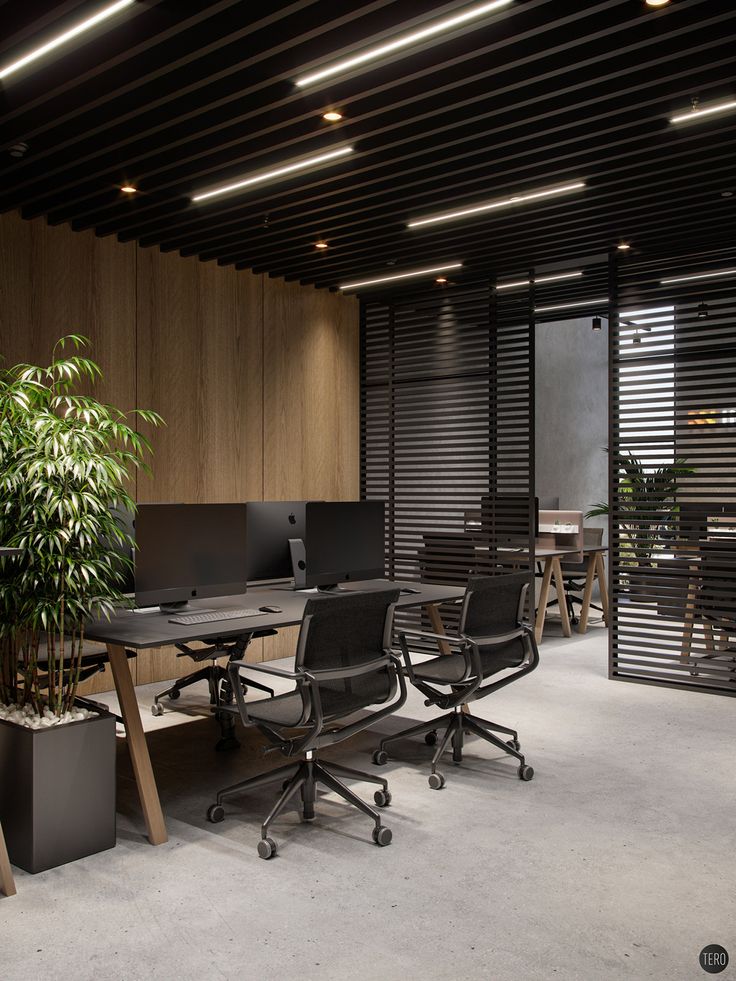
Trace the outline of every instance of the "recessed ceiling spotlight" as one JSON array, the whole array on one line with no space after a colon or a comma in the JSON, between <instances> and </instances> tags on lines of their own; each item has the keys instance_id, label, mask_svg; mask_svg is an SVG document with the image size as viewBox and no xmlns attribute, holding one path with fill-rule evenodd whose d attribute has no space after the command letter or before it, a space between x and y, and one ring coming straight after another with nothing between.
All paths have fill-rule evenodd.
<instances>
[{"instance_id":1,"label":"recessed ceiling spotlight","mask_svg":"<svg viewBox=\"0 0 736 981\"><path fill-rule=\"evenodd\" d=\"M734 193L734 192L729 190L725 190L721 192L721 197L725 198L729 198L733 197Z\"/></svg>"},{"instance_id":2,"label":"recessed ceiling spotlight","mask_svg":"<svg viewBox=\"0 0 736 981\"><path fill-rule=\"evenodd\" d=\"M592 331L598 332L602 331L602 320L600 316L596 316L592 318Z\"/></svg>"},{"instance_id":3,"label":"recessed ceiling spotlight","mask_svg":"<svg viewBox=\"0 0 736 981\"><path fill-rule=\"evenodd\" d=\"M15 61L8 64L0 69L0 79L4 78L71 40L127 7L133 4L137 0L117 0L117 2L108 5L90 17L77 23L72 27L41 45Z\"/></svg>"},{"instance_id":4,"label":"recessed ceiling spotlight","mask_svg":"<svg viewBox=\"0 0 736 981\"><path fill-rule=\"evenodd\" d=\"M426 26L383 43L297 79L295 83L298 87L304 87L341 73L389 54L462 25L510 4L514 0L493 0L470 8L461 13L439 20L431 22Z\"/></svg>"},{"instance_id":5,"label":"recessed ceiling spotlight","mask_svg":"<svg viewBox=\"0 0 736 981\"><path fill-rule=\"evenodd\" d=\"M315 248L319 250L326 250L329 246L327 242L321 239L315 242Z\"/></svg>"},{"instance_id":6,"label":"recessed ceiling spotlight","mask_svg":"<svg viewBox=\"0 0 736 981\"><path fill-rule=\"evenodd\" d=\"M285 176L301 170L337 159L349 154L354 150L351 146L344 146L319 155L284 165L273 170L261 172L224 186L192 196L191 201L198 202L226 194Z\"/></svg>"},{"instance_id":7,"label":"recessed ceiling spotlight","mask_svg":"<svg viewBox=\"0 0 736 981\"><path fill-rule=\"evenodd\" d=\"M654 8L664 7L669 4L670 0L645 0L647 6Z\"/></svg>"},{"instance_id":8,"label":"recessed ceiling spotlight","mask_svg":"<svg viewBox=\"0 0 736 981\"><path fill-rule=\"evenodd\" d=\"M343 120L343 114L336 110L329 110L324 113L322 117L325 121L332 122L337 122Z\"/></svg>"},{"instance_id":9,"label":"recessed ceiling spotlight","mask_svg":"<svg viewBox=\"0 0 736 981\"><path fill-rule=\"evenodd\" d=\"M120 186L120 191L126 194L131 195L137 193L138 189L131 184L125 184Z\"/></svg>"},{"instance_id":10,"label":"recessed ceiling spotlight","mask_svg":"<svg viewBox=\"0 0 736 981\"><path fill-rule=\"evenodd\" d=\"M697 309L697 319L707 319L709 314L708 313L708 305L705 301L701 301Z\"/></svg>"},{"instance_id":11,"label":"recessed ceiling spotlight","mask_svg":"<svg viewBox=\"0 0 736 981\"><path fill-rule=\"evenodd\" d=\"M627 251L631 249L631 245L629 243L621 241L617 246L617 250L620 251Z\"/></svg>"},{"instance_id":12,"label":"recessed ceiling spotlight","mask_svg":"<svg viewBox=\"0 0 736 981\"><path fill-rule=\"evenodd\" d=\"M489 202L455 211L438 214L426 218L413 220L407 223L407 228L414 228L447 221L490 211L509 206L554 196L582 189L586 186L584 182L576 182L543 190L514 195L510 197L495 199Z\"/></svg>"},{"instance_id":13,"label":"recessed ceiling spotlight","mask_svg":"<svg viewBox=\"0 0 736 981\"><path fill-rule=\"evenodd\" d=\"M462 262L457 262L438 266L413 270L385 277L382 277L369 280L359 281L341 285L339 289L344 290L360 288L382 283L400 280L443 272L462 267Z\"/></svg>"},{"instance_id":14,"label":"recessed ceiling spotlight","mask_svg":"<svg viewBox=\"0 0 736 981\"><path fill-rule=\"evenodd\" d=\"M438 284L445 284L448 282L447 277L444 276L440 276L436 278L435 282Z\"/></svg>"},{"instance_id":15,"label":"recessed ceiling spotlight","mask_svg":"<svg viewBox=\"0 0 736 981\"><path fill-rule=\"evenodd\" d=\"M8 148L9 155L15 158L21 158L25 156L29 148L27 143L20 141L13 144Z\"/></svg>"},{"instance_id":16,"label":"recessed ceiling spotlight","mask_svg":"<svg viewBox=\"0 0 736 981\"><path fill-rule=\"evenodd\" d=\"M690 111L676 115L670 118L670 122L674 124L696 121L715 114L736 110L736 100L732 100L711 104L701 108L698 100L694 99L692 107Z\"/></svg>"}]
</instances>

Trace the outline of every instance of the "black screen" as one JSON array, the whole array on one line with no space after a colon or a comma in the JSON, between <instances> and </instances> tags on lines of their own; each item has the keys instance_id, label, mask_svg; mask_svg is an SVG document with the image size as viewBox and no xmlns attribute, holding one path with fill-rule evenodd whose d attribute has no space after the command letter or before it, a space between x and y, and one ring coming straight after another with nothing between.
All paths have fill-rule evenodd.
<instances>
[{"instance_id":1,"label":"black screen","mask_svg":"<svg viewBox=\"0 0 736 981\"><path fill-rule=\"evenodd\" d=\"M247 507L247 530L246 541L248 582L291 578L292 568L288 539L305 539L305 501L288 501L283 502L248 502Z\"/></svg>"},{"instance_id":2,"label":"black screen","mask_svg":"<svg viewBox=\"0 0 736 981\"><path fill-rule=\"evenodd\" d=\"M383 577L385 564L384 521L384 503L375 501L365 502L309 502L306 506L306 575L308 587L334 584L340 582Z\"/></svg>"},{"instance_id":3,"label":"black screen","mask_svg":"<svg viewBox=\"0 0 736 981\"><path fill-rule=\"evenodd\" d=\"M135 522L136 553L135 558L135 583L136 601L140 606L183 601L196 597L209 597L241 593L246 591L246 504L156 504L139 506Z\"/></svg>"}]
</instances>

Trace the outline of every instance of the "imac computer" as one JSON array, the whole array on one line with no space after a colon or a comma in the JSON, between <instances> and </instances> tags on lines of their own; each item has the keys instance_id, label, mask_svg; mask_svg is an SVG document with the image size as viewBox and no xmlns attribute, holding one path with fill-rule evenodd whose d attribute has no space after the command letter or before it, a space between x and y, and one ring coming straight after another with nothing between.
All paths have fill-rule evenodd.
<instances>
[{"instance_id":1,"label":"imac computer","mask_svg":"<svg viewBox=\"0 0 736 981\"><path fill-rule=\"evenodd\" d=\"M292 567L289 539L305 539L305 501L285 501L280 502L248 502L246 506L247 513L246 548L248 582L261 582L291 579Z\"/></svg>"},{"instance_id":2,"label":"imac computer","mask_svg":"<svg viewBox=\"0 0 736 981\"><path fill-rule=\"evenodd\" d=\"M335 589L339 583L381 578L385 575L385 552L384 503L380 501L357 502L307 502L306 507L306 536L303 541L303 556L300 560L292 547L296 588L308 588Z\"/></svg>"},{"instance_id":3,"label":"imac computer","mask_svg":"<svg viewBox=\"0 0 736 981\"><path fill-rule=\"evenodd\" d=\"M138 607L159 606L162 612L185 612L189 600L246 593L247 584L246 549L246 504L140 504L135 521L135 599Z\"/></svg>"}]
</instances>

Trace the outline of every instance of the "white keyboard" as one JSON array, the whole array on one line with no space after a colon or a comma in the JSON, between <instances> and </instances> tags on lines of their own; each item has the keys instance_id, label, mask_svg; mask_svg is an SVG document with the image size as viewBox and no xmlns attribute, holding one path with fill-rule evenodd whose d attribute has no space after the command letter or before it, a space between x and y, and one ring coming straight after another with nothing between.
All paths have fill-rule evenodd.
<instances>
[{"instance_id":1,"label":"white keyboard","mask_svg":"<svg viewBox=\"0 0 736 981\"><path fill-rule=\"evenodd\" d=\"M264 616L260 610L242 608L244 609L227 609L198 613L182 614L175 616L169 618L169 622L182 625L192 625L238 619L256 616Z\"/></svg>"}]
</instances>

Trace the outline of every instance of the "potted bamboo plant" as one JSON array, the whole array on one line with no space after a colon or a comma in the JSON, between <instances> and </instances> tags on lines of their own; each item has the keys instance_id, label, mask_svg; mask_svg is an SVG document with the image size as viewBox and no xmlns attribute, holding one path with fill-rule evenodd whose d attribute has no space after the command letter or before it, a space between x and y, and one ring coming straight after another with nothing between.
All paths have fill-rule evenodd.
<instances>
[{"instance_id":1,"label":"potted bamboo plant","mask_svg":"<svg viewBox=\"0 0 736 981\"><path fill-rule=\"evenodd\" d=\"M79 390L92 387L101 374L94 361L77 353L89 344L81 335L70 335L57 342L49 366L22 364L0 371L0 545L19 548L21 553L0 558L0 817L13 864L35 873L115 845L115 719L107 713L83 709L75 702L85 648L84 627L87 619L107 615L124 600L121 590L127 561L122 553L133 545L116 516L120 509L135 510L129 491L131 473L144 465L150 443L133 427L138 418L157 425L158 415L141 409L127 414Z\"/></svg>"}]
</instances>

